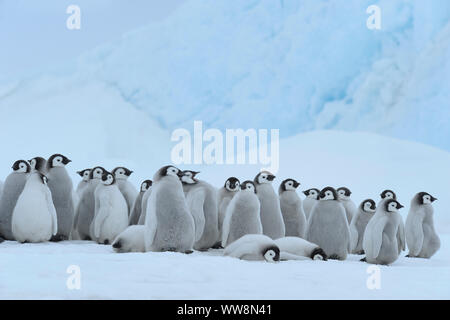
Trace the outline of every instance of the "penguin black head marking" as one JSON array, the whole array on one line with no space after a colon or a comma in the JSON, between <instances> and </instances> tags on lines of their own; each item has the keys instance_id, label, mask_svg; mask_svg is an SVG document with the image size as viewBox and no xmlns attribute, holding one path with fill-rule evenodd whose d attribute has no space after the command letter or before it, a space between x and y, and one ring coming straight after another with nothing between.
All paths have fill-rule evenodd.
<instances>
[{"instance_id":1,"label":"penguin black head marking","mask_svg":"<svg viewBox=\"0 0 450 320\"><path fill-rule=\"evenodd\" d=\"M124 167L117 167L113 169L111 173L113 174L116 179L128 179L128 177L134 172Z\"/></svg>"},{"instance_id":2,"label":"penguin black head marking","mask_svg":"<svg viewBox=\"0 0 450 320\"><path fill-rule=\"evenodd\" d=\"M345 199L349 197L352 193L347 187L341 187L337 189L337 192L340 199Z\"/></svg>"},{"instance_id":3,"label":"penguin black head marking","mask_svg":"<svg viewBox=\"0 0 450 320\"><path fill-rule=\"evenodd\" d=\"M338 200L338 196L336 190L332 187L326 187L322 189L319 195L319 199L322 200Z\"/></svg>"},{"instance_id":4,"label":"penguin black head marking","mask_svg":"<svg viewBox=\"0 0 450 320\"><path fill-rule=\"evenodd\" d=\"M92 169L83 169L85 170L77 171L77 173L78 175L83 178L84 181L88 181L89 179L90 174L91 170Z\"/></svg>"},{"instance_id":5,"label":"penguin black head marking","mask_svg":"<svg viewBox=\"0 0 450 320\"><path fill-rule=\"evenodd\" d=\"M23 160L19 160L15 162L12 167L13 171L19 173L28 173L31 171L31 167L30 165L27 161Z\"/></svg>"},{"instance_id":6,"label":"penguin black head marking","mask_svg":"<svg viewBox=\"0 0 450 320\"><path fill-rule=\"evenodd\" d=\"M122 246L121 240L118 240L116 241L112 244L112 246L115 250L116 249L120 249Z\"/></svg>"},{"instance_id":7,"label":"penguin black head marking","mask_svg":"<svg viewBox=\"0 0 450 320\"><path fill-rule=\"evenodd\" d=\"M312 188L304 191L303 192L307 197L312 198L318 200L319 200L319 198L320 190L316 188Z\"/></svg>"},{"instance_id":8,"label":"penguin black head marking","mask_svg":"<svg viewBox=\"0 0 450 320\"><path fill-rule=\"evenodd\" d=\"M263 252L264 259L268 262L278 262L280 259L280 249L276 246L269 246L264 249Z\"/></svg>"},{"instance_id":9,"label":"penguin black head marking","mask_svg":"<svg viewBox=\"0 0 450 320\"><path fill-rule=\"evenodd\" d=\"M386 201L384 205L385 205L385 211L388 212L396 212L400 209L404 207L404 206L400 204L397 200L393 199L390 199Z\"/></svg>"},{"instance_id":10,"label":"penguin black head marking","mask_svg":"<svg viewBox=\"0 0 450 320\"><path fill-rule=\"evenodd\" d=\"M419 205L430 204L437 200L437 198L435 198L428 193L426 192L422 192L418 193L418 199L417 197L418 203Z\"/></svg>"},{"instance_id":11,"label":"penguin black head marking","mask_svg":"<svg viewBox=\"0 0 450 320\"><path fill-rule=\"evenodd\" d=\"M99 166L95 167L91 170L89 175L89 179L101 179L103 175L104 171L105 173L106 171L103 167Z\"/></svg>"},{"instance_id":12,"label":"penguin black head marking","mask_svg":"<svg viewBox=\"0 0 450 320\"><path fill-rule=\"evenodd\" d=\"M43 170L46 164L46 160L44 158L40 157L34 157L27 162L29 162L32 169L39 171Z\"/></svg>"},{"instance_id":13,"label":"penguin black head marking","mask_svg":"<svg viewBox=\"0 0 450 320\"><path fill-rule=\"evenodd\" d=\"M198 181L195 177L196 175L200 173L200 172L193 171L189 170L183 170L182 173L181 180L183 184L194 184L198 183Z\"/></svg>"},{"instance_id":14,"label":"penguin black head marking","mask_svg":"<svg viewBox=\"0 0 450 320\"><path fill-rule=\"evenodd\" d=\"M258 173L254 179L254 182L257 184L272 183L272 181L277 177L267 171L261 171L263 172Z\"/></svg>"},{"instance_id":15,"label":"penguin black head marking","mask_svg":"<svg viewBox=\"0 0 450 320\"><path fill-rule=\"evenodd\" d=\"M112 185L114 184L116 180L113 174L109 172L105 171L102 175L102 177L101 179L103 184L106 185Z\"/></svg>"},{"instance_id":16,"label":"penguin black head marking","mask_svg":"<svg viewBox=\"0 0 450 320\"><path fill-rule=\"evenodd\" d=\"M56 167L63 167L72 161L63 155L59 154L54 154L48 159L47 164L47 169L50 169Z\"/></svg>"},{"instance_id":17,"label":"penguin black head marking","mask_svg":"<svg viewBox=\"0 0 450 320\"><path fill-rule=\"evenodd\" d=\"M376 208L376 204L374 200L370 199L365 199L361 204L361 209L365 212L371 213L375 212Z\"/></svg>"},{"instance_id":18,"label":"penguin black head marking","mask_svg":"<svg viewBox=\"0 0 450 320\"><path fill-rule=\"evenodd\" d=\"M231 177L227 179L224 185L224 189L225 188L229 191L233 192L238 191L240 186L240 180L234 177Z\"/></svg>"},{"instance_id":19,"label":"penguin black head marking","mask_svg":"<svg viewBox=\"0 0 450 320\"><path fill-rule=\"evenodd\" d=\"M315 248L312 252L310 256L311 259L314 260L320 260L327 261L328 257L322 248L318 247L320 248Z\"/></svg>"},{"instance_id":20,"label":"penguin black head marking","mask_svg":"<svg viewBox=\"0 0 450 320\"><path fill-rule=\"evenodd\" d=\"M380 195L382 200L383 199L388 198L396 200L397 198L396 194L392 190L386 189L388 190L384 190Z\"/></svg>"},{"instance_id":21,"label":"penguin black head marking","mask_svg":"<svg viewBox=\"0 0 450 320\"><path fill-rule=\"evenodd\" d=\"M163 177L170 176L178 177L180 180L183 175L182 171L179 169L171 165L167 165L159 169L156 175L156 179L159 179Z\"/></svg>"},{"instance_id":22,"label":"penguin black head marking","mask_svg":"<svg viewBox=\"0 0 450 320\"><path fill-rule=\"evenodd\" d=\"M297 189L300 184L300 183L293 179L288 178L290 179L285 179L280 185L279 189L279 193L281 193L287 191L294 191Z\"/></svg>"},{"instance_id":23,"label":"penguin black head marking","mask_svg":"<svg viewBox=\"0 0 450 320\"><path fill-rule=\"evenodd\" d=\"M256 190L255 183L253 181L247 180L248 181L244 181L240 186L241 190L246 191L253 191L256 195Z\"/></svg>"},{"instance_id":24,"label":"penguin black head marking","mask_svg":"<svg viewBox=\"0 0 450 320\"><path fill-rule=\"evenodd\" d=\"M141 185L140 191L143 192L147 191L152 185L152 180L146 180L142 182Z\"/></svg>"}]
</instances>

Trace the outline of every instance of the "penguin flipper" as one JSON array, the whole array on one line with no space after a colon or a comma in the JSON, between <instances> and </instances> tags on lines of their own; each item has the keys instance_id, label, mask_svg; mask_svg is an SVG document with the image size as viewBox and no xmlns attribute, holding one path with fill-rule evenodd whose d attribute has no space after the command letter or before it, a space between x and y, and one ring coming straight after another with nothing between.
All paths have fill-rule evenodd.
<instances>
[{"instance_id":1,"label":"penguin flipper","mask_svg":"<svg viewBox=\"0 0 450 320\"><path fill-rule=\"evenodd\" d=\"M378 218L377 217L372 218L367 227L365 233L363 243L363 247L367 257L375 260L378 256L381 248L383 237L383 232L388 220L387 216L383 216ZM375 221L374 218L377 218Z\"/></svg>"},{"instance_id":2,"label":"penguin flipper","mask_svg":"<svg viewBox=\"0 0 450 320\"><path fill-rule=\"evenodd\" d=\"M45 187L45 196L48 209L52 219L52 234L53 236L57 234L58 225L57 220L57 215L56 210L54 206L50 189L47 187Z\"/></svg>"},{"instance_id":3,"label":"penguin flipper","mask_svg":"<svg viewBox=\"0 0 450 320\"><path fill-rule=\"evenodd\" d=\"M144 218L145 220L145 224L144 224L147 229L145 233L144 232L145 250L147 251L151 251L151 247L154 241L156 235L158 222L156 211L156 206L155 202L156 197L151 197L147 203L146 214Z\"/></svg>"},{"instance_id":4,"label":"penguin flipper","mask_svg":"<svg viewBox=\"0 0 450 320\"><path fill-rule=\"evenodd\" d=\"M398 228L397 233L397 238L399 251L398 251L400 255L400 252L405 250L406 249L405 242L405 228L401 216L399 216L399 220L400 219ZM421 243L423 243L423 232L422 235L422 239ZM419 246L422 247L422 245Z\"/></svg>"},{"instance_id":5,"label":"penguin flipper","mask_svg":"<svg viewBox=\"0 0 450 320\"><path fill-rule=\"evenodd\" d=\"M233 213L230 209L231 206L228 206L227 212L226 212L222 227L222 236L221 243L223 248L225 248L227 245L230 229L231 220Z\"/></svg>"},{"instance_id":6,"label":"penguin flipper","mask_svg":"<svg viewBox=\"0 0 450 320\"><path fill-rule=\"evenodd\" d=\"M359 237L358 231L356 227L355 223L352 222L358 218L355 215L349 228L350 232L350 252L352 252L356 249L358 241L358 235Z\"/></svg>"},{"instance_id":7,"label":"penguin flipper","mask_svg":"<svg viewBox=\"0 0 450 320\"><path fill-rule=\"evenodd\" d=\"M408 244L408 248L411 256L417 256L420 252L422 248L423 244L424 237L422 224L424 219L418 214L413 215L410 213L407 219L407 226L406 239ZM400 230L400 225L399 228Z\"/></svg>"},{"instance_id":8,"label":"penguin flipper","mask_svg":"<svg viewBox=\"0 0 450 320\"><path fill-rule=\"evenodd\" d=\"M109 197L105 194L104 193L99 196L98 201L99 206L98 213L97 211L93 221L94 225L94 234L96 238L100 238L100 230L108 214L108 213L112 211L112 208Z\"/></svg>"},{"instance_id":9,"label":"penguin flipper","mask_svg":"<svg viewBox=\"0 0 450 320\"><path fill-rule=\"evenodd\" d=\"M195 229L195 241L199 241L203 234L205 225L205 215L203 210L203 206L206 196L204 188L199 188L193 190L187 194L186 199L187 204L190 212L194 219Z\"/></svg>"}]
</instances>

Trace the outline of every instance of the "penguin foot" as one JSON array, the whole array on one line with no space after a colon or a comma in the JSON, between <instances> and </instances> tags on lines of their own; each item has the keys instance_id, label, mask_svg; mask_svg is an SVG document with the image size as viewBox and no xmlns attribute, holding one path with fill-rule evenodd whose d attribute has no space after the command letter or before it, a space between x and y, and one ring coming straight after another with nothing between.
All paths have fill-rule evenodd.
<instances>
[{"instance_id":1,"label":"penguin foot","mask_svg":"<svg viewBox=\"0 0 450 320\"><path fill-rule=\"evenodd\" d=\"M92 240L90 236L85 236L83 240L87 241L91 241Z\"/></svg>"},{"instance_id":2,"label":"penguin foot","mask_svg":"<svg viewBox=\"0 0 450 320\"><path fill-rule=\"evenodd\" d=\"M191 254L195 251L192 250L188 250L183 253L187 254Z\"/></svg>"},{"instance_id":3,"label":"penguin foot","mask_svg":"<svg viewBox=\"0 0 450 320\"><path fill-rule=\"evenodd\" d=\"M223 249L223 248L220 242L219 242L215 244L210 248L215 249Z\"/></svg>"},{"instance_id":4,"label":"penguin foot","mask_svg":"<svg viewBox=\"0 0 450 320\"><path fill-rule=\"evenodd\" d=\"M322 260L327 261L328 258L325 252L321 248L317 248L315 249L314 249L310 256L312 260Z\"/></svg>"},{"instance_id":5,"label":"penguin foot","mask_svg":"<svg viewBox=\"0 0 450 320\"><path fill-rule=\"evenodd\" d=\"M103 243L105 245L109 245L110 241L109 243L109 239L105 239Z\"/></svg>"},{"instance_id":6,"label":"penguin foot","mask_svg":"<svg viewBox=\"0 0 450 320\"><path fill-rule=\"evenodd\" d=\"M56 242L68 240L68 237L63 235L54 235L56 236L52 236L50 240L52 242Z\"/></svg>"},{"instance_id":7,"label":"penguin foot","mask_svg":"<svg viewBox=\"0 0 450 320\"><path fill-rule=\"evenodd\" d=\"M363 258L358 261L364 262L368 262L366 260L366 257Z\"/></svg>"},{"instance_id":8,"label":"penguin foot","mask_svg":"<svg viewBox=\"0 0 450 320\"><path fill-rule=\"evenodd\" d=\"M341 260L341 259L337 254L333 254L329 256L328 259L335 260Z\"/></svg>"}]
</instances>

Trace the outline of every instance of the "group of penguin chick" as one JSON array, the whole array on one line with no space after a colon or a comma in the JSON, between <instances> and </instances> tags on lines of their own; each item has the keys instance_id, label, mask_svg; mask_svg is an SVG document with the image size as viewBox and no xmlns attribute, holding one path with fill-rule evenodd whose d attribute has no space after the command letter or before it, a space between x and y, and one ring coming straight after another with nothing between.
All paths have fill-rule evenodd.
<instances>
[{"instance_id":1,"label":"group of penguin chick","mask_svg":"<svg viewBox=\"0 0 450 320\"><path fill-rule=\"evenodd\" d=\"M378 205L371 199L364 200L357 208L350 198L351 192L347 187L337 188L311 189L304 191L306 198L303 202L296 190L300 184L293 179L286 179L280 185L277 196L272 185L275 176L266 171L259 172L253 181L248 180L241 183L237 178L231 176L219 190L210 184L196 178L198 171L182 170L170 165L163 167L156 172L152 180L143 180L139 193L127 179L133 171L120 166L109 172L101 166L77 172L83 178L75 191L65 167L71 161L62 154L54 154L47 160L38 156L28 161L20 160L14 163L12 172L0 187L0 240L16 240L22 243L29 242L58 241L71 239L92 240L102 244L111 244L115 252L158 252L169 251L189 253L211 249L225 248L224 255L246 260L260 260L272 262L283 260L325 260L330 259L345 260L348 253L366 255L361 261L377 264L391 264L397 259L408 243L409 257L431 258L441 246L433 224L433 202L437 199L425 192L420 192L413 197L405 227L398 211L402 207L393 191L385 190Z\"/></svg>"}]
</instances>

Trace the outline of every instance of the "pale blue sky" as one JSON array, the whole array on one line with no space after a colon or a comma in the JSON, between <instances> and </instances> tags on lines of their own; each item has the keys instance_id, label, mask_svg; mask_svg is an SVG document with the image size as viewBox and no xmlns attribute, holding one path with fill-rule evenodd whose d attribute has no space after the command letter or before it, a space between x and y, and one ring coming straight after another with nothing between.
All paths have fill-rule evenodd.
<instances>
[{"instance_id":1,"label":"pale blue sky","mask_svg":"<svg viewBox=\"0 0 450 320\"><path fill-rule=\"evenodd\" d=\"M184 0L136 0L130 1L118 0L0 0L0 79L6 80L18 77L23 74L32 73L48 65L72 59L84 52L102 43L115 39L125 32L160 19L163 19L179 6ZM66 10L71 3L80 6L82 19L81 30L69 31L66 27L66 21L68 17Z\"/></svg>"}]
</instances>

